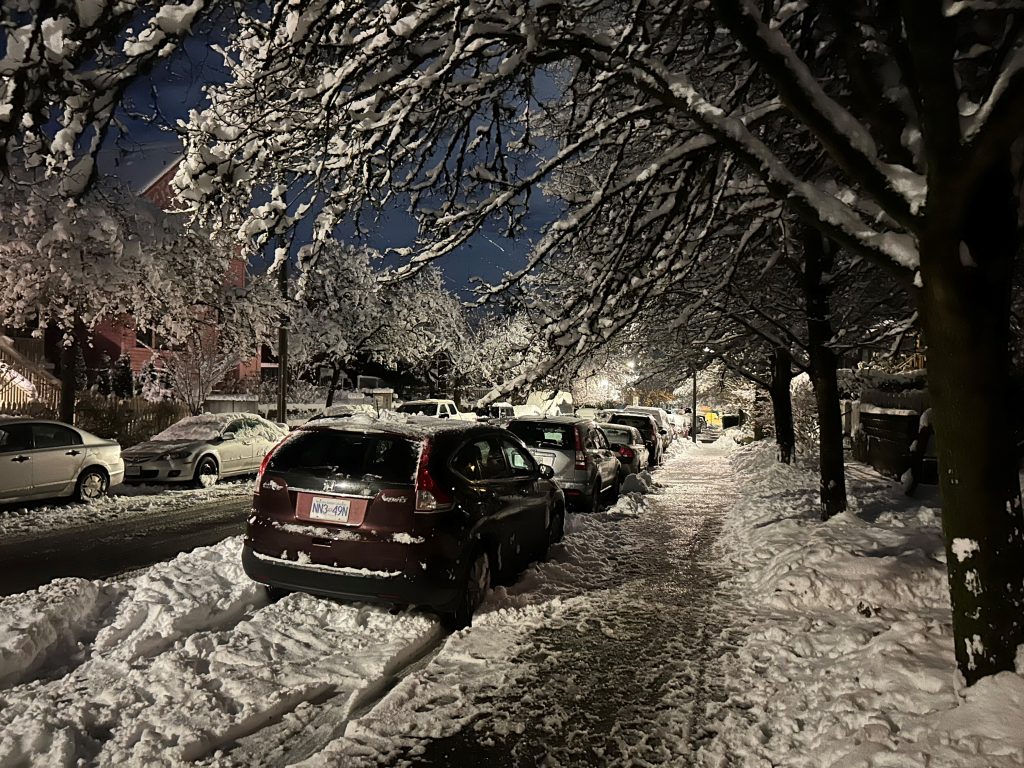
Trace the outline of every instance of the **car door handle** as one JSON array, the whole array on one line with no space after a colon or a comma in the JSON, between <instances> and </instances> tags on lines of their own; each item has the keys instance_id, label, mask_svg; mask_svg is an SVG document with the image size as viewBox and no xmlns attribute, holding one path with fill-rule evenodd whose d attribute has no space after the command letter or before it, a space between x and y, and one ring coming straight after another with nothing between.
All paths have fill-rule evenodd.
<instances>
[{"instance_id":1,"label":"car door handle","mask_svg":"<svg viewBox=\"0 0 1024 768\"><path fill-rule=\"evenodd\" d=\"M12 462L22 463L30 460L30 457L28 456L19 455L11 459Z\"/></svg>"},{"instance_id":2,"label":"car door handle","mask_svg":"<svg viewBox=\"0 0 1024 768\"><path fill-rule=\"evenodd\" d=\"M72 456L76 456L81 454L81 452L77 450L69 450L71 451L67 451L65 455Z\"/></svg>"}]
</instances>

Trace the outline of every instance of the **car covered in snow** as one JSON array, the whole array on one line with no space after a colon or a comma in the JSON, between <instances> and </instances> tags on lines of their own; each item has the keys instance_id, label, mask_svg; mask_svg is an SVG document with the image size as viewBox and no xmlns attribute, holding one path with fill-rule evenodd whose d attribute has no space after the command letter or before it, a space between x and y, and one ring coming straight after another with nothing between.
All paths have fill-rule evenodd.
<instances>
[{"instance_id":1,"label":"car covered in snow","mask_svg":"<svg viewBox=\"0 0 1024 768\"><path fill-rule=\"evenodd\" d=\"M506 431L489 425L422 417L374 419L352 418L311 422L292 432L262 463L244 539L242 562L247 575L273 592L299 591L339 598L421 606L439 613L448 627L466 626L493 580L508 580L533 561L546 558L549 546L563 536L565 496L553 481L550 468L537 464L521 441Z\"/></svg>"},{"instance_id":2,"label":"car covered in snow","mask_svg":"<svg viewBox=\"0 0 1024 768\"><path fill-rule=\"evenodd\" d=\"M620 466L619 476L622 481L630 474L637 474L649 466L649 452L639 431L633 426L605 423L599 423L599 426L605 434L613 451L617 453Z\"/></svg>"},{"instance_id":3,"label":"car covered in snow","mask_svg":"<svg viewBox=\"0 0 1024 768\"><path fill-rule=\"evenodd\" d=\"M584 511L597 512L605 499L613 502L618 499L620 481L618 460L604 433L595 422L571 416L555 417L518 417L508 423L507 428L527 445L534 458L540 463L553 469L555 479L563 489L570 504Z\"/></svg>"},{"instance_id":4,"label":"car covered in snow","mask_svg":"<svg viewBox=\"0 0 1024 768\"><path fill-rule=\"evenodd\" d=\"M123 451L125 466L125 483L192 483L201 487L213 486L220 478L255 474L268 451L289 433L285 427L251 413L228 413L224 414L205 414L182 419L145 442Z\"/></svg>"},{"instance_id":5,"label":"car covered in snow","mask_svg":"<svg viewBox=\"0 0 1024 768\"><path fill-rule=\"evenodd\" d=\"M116 441L104 439L76 427L56 421L0 416L0 504L50 498L72 497L82 502L90 502L102 497L111 486L122 483L124 469L120 446Z\"/></svg>"}]
</instances>

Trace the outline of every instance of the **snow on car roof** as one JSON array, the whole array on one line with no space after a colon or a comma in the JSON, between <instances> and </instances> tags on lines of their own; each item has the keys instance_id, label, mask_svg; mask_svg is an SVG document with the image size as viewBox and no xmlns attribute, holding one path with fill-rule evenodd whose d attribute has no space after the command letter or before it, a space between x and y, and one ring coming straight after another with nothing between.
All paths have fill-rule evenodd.
<instances>
[{"instance_id":1,"label":"snow on car roof","mask_svg":"<svg viewBox=\"0 0 1024 768\"><path fill-rule=\"evenodd\" d=\"M328 418L320 419L298 428L301 430L327 428L336 429L340 431L360 431L364 432L379 431L405 436L414 439L419 439L443 432L464 431L481 425L477 422L454 420L444 420L426 416L412 415L388 411L383 411L380 416L358 413L349 418L338 419Z\"/></svg>"},{"instance_id":2,"label":"snow on car roof","mask_svg":"<svg viewBox=\"0 0 1024 768\"><path fill-rule=\"evenodd\" d=\"M151 438L151 441L207 440L217 436L230 422L243 418L258 419L261 424L267 421L257 414L246 412L232 412L228 413L208 413L183 418Z\"/></svg>"},{"instance_id":3,"label":"snow on car roof","mask_svg":"<svg viewBox=\"0 0 1024 768\"><path fill-rule=\"evenodd\" d=\"M560 424L575 424L581 422L592 421L586 418L573 415L567 416L524 415L515 417L512 421L546 422Z\"/></svg>"}]
</instances>

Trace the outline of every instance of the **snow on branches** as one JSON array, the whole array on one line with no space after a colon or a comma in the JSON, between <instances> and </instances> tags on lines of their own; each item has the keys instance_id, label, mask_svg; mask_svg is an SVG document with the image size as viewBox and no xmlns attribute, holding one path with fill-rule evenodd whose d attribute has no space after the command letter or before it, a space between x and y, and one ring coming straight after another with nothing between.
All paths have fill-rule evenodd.
<instances>
[{"instance_id":1,"label":"snow on branches","mask_svg":"<svg viewBox=\"0 0 1024 768\"><path fill-rule=\"evenodd\" d=\"M0 180L0 282L5 288L0 294L0 324L16 327L43 327L52 324L67 332L80 321L88 327L126 313L133 315L137 324L175 340L190 332L194 320L191 309L199 304L218 308L230 303L222 293L223 278L235 253L233 246L220 245L185 228L181 217L170 216L125 188L109 183L96 185L78 202L64 200L48 183L23 184Z\"/></svg>"}]
</instances>

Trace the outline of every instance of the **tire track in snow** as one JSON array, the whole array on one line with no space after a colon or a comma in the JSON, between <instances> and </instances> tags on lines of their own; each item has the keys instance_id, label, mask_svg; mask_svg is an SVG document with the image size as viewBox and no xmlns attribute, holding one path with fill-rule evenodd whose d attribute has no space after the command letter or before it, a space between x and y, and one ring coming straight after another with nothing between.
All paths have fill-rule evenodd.
<instances>
[{"instance_id":1,"label":"tire track in snow","mask_svg":"<svg viewBox=\"0 0 1024 768\"><path fill-rule=\"evenodd\" d=\"M291 706L252 724L251 729L241 726L226 734L222 745L211 745L205 754L190 758L202 764L226 768L259 764L268 765L293 765L315 754L327 744L344 735L349 723L370 713L401 680L425 666L440 650L446 635L438 623L433 631L407 646L387 664L378 678L369 681L357 691L339 693L332 685L313 698L293 702Z\"/></svg>"}]
</instances>

